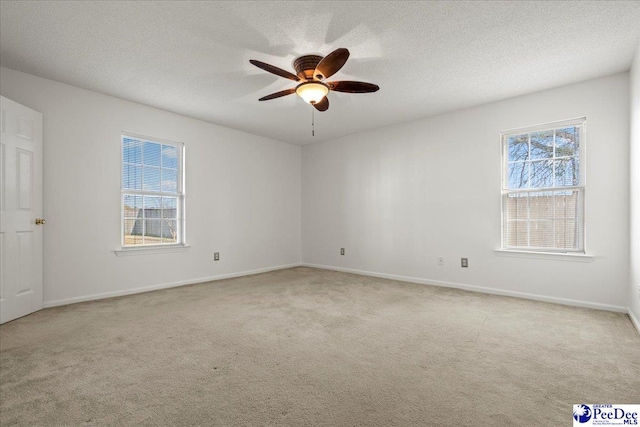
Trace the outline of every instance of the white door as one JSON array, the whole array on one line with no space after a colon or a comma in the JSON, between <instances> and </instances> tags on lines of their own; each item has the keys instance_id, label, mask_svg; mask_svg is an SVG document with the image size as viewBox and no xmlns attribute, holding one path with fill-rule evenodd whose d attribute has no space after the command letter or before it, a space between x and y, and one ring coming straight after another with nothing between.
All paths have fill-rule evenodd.
<instances>
[{"instance_id":1,"label":"white door","mask_svg":"<svg viewBox=\"0 0 640 427\"><path fill-rule=\"evenodd\" d=\"M43 261L42 178L42 114L1 96L0 124L0 324L42 309L43 279Z\"/></svg>"}]
</instances>

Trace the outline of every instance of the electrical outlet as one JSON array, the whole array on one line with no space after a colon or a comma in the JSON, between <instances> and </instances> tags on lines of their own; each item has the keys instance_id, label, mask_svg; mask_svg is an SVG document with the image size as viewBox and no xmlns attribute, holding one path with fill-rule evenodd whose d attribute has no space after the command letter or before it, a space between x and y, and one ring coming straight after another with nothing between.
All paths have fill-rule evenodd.
<instances>
[{"instance_id":1,"label":"electrical outlet","mask_svg":"<svg viewBox=\"0 0 640 427\"><path fill-rule=\"evenodd\" d=\"M214 255L214 261L219 261L220 259L220 257L219 252L215 252Z\"/></svg>"},{"instance_id":2,"label":"electrical outlet","mask_svg":"<svg viewBox=\"0 0 640 427\"><path fill-rule=\"evenodd\" d=\"M468 268L468 258L461 258L461 267L466 268Z\"/></svg>"},{"instance_id":3,"label":"electrical outlet","mask_svg":"<svg viewBox=\"0 0 640 427\"><path fill-rule=\"evenodd\" d=\"M439 266L443 266L444 264L444 258L442 257L438 257L438 259L437 263Z\"/></svg>"},{"instance_id":4,"label":"electrical outlet","mask_svg":"<svg viewBox=\"0 0 640 427\"><path fill-rule=\"evenodd\" d=\"M346 249L342 248L340 250L340 255L345 255L345 250Z\"/></svg>"}]
</instances>

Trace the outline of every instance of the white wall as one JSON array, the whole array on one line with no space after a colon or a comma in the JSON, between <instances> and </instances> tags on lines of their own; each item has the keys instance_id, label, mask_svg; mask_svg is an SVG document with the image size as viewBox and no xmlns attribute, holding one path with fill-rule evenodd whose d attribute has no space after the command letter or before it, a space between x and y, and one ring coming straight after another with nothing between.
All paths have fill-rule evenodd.
<instances>
[{"instance_id":1,"label":"white wall","mask_svg":"<svg viewBox=\"0 0 640 427\"><path fill-rule=\"evenodd\" d=\"M565 299L587 306L626 311L629 269L629 74L615 75L386 128L303 147L302 156L303 263L411 278L418 281L449 285L493 288L495 292L517 295L530 294L553 300ZM587 251L595 257L592 263L529 257L498 256L493 250L500 246L500 132L504 130L583 116L587 116L587 208ZM460 257L469 257L469 268L460 268ZM437 266L437 256L445 257L444 267ZM346 247L346 256L339 256L340 247Z\"/></svg>"},{"instance_id":2,"label":"white wall","mask_svg":"<svg viewBox=\"0 0 640 427\"><path fill-rule=\"evenodd\" d=\"M639 53L632 70L632 109L629 115L629 75L625 73L303 147L296 147L0 67L0 87L2 95L43 113L45 141L45 303L49 305L127 292L158 285L180 283L299 263L302 239L302 260L309 264L394 276L447 285L491 288L496 292L571 301L598 308L621 309L629 305L640 319L640 304L636 287L640 280L640 126ZM493 251L500 245L500 160L499 137L500 130L582 116L587 116L587 251L596 257L592 262L499 256ZM119 247L120 130L185 142L187 155L187 211L189 252L117 257L112 252ZM631 187L629 187L629 128L633 127ZM459 268L459 257L470 258L470 269ZM221 262L212 262L214 251L221 251ZM437 266L436 257L445 256L445 267ZM339 256L339 247L346 247L346 256ZM629 189L632 195L632 215L630 219Z\"/></svg>"},{"instance_id":3,"label":"white wall","mask_svg":"<svg viewBox=\"0 0 640 427\"><path fill-rule=\"evenodd\" d=\"M631 229L631 254L630 258L631 268L631 275L629 293L629 307L631 312L634 316L636 322L640 322L640 44L639 46L631 70L631 151L630 160L631 176L630 180L631 184L631 213L630 217ZM636 323L636 327L640 330L640 323Z\"/></svg>"},{"instance_id":4,"label":"white wall","mask_svg":"<svg viewBox=\"0 0 640 427\"><path fill-rule=\"evenodd\" d=\"M2 95L44 114L44 214L47 221L44 236L45 305L76 301L100 295L126 293L139 288L190 281L296 263L300 262L301 192L300 147L256 136L4 68L0 68L0 86ZM186 212L189 250L185 252L118 257L112 252L120 246L120 130L184 142L186 146ZM221 261L213 262L214 251L221 252Z\"/></svg>"}]
</instances>

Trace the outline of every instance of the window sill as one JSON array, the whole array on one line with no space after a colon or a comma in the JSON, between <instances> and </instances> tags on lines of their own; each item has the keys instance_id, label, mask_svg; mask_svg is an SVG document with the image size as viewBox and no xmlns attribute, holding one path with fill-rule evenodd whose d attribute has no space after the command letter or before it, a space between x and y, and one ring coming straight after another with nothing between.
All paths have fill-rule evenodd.
<instances>
[{"instance_id":1,"label":"window sill","mask_svg":"<svg viewBox=\"0 0 640 427\"><path fill-rule=\"evenodd\" d=\"M499 256L526 258L534 258L552 260L583 262L592 262L595 260L595 256L587 254L577 253L566 253L544 252L518 250L496 249L495 254Z\"/></svg>"},{"instance_id":2,"label":"window sill","mask_svg":"<svg viewBox=\"0 0 640 427\"><path fill-rule=\"evenodd\" d=\"M185 245L173 245L169 246L153 246L134 248L124 248L114 251L115 255L119 257L125 256L144 255L161 253L182 252L188 251L191 246Z\"/></svg>"}]
</instances>

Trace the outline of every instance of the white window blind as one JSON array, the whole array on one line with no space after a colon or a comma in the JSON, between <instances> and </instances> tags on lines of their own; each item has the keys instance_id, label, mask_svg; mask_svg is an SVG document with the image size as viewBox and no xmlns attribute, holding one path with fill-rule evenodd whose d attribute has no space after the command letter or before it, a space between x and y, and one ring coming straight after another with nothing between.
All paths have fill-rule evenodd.
<instances>
[{"instance_id":1,"label":"white window blind","mask_svg":"<svg viewBox=\"0 0 640 427\"><path fill-rule=\"evenodd\" d=\"M122 247L158 245L169 245L184 244L185 237L184 204L184 162L184 144L125 134L122 138Z\"/></svg>"},{"instance_id":2,"label":"white window blind","mask_svg":"<svg viewBox=\"0 0 640 427\"><path fill-rule=\"evenodd\" d=\"M584 203L585 189L583 160L584 156L585 128L585 118L510 131L502 132L503 173L502 186L502 249L516 249L532 251L559 252L584 252Z\"/></svg>"}]
</instances>

